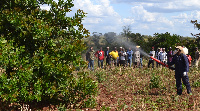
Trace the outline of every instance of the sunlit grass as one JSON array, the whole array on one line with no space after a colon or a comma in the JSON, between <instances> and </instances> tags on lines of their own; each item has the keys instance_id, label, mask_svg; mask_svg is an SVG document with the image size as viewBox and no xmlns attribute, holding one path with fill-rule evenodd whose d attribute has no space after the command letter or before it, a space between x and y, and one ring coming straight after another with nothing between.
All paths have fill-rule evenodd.
<instances>
[{"instance_id":1,"label":"sunlit grass","mask_svg":"<svg viewBox=\"0 0 200 111\"><path fill-rule=\"evenodd\" d=\"M189 73L190 84L192 88L193 94L192 96L187 94L185 86L183 84L183 93L180 97L176 95L175 73L175 72L167 68L163 67L156 68L152 69L153 68L147 68L147 60L144 60L144 66L146 67L140 68L135 68L135 69L127 67L128 68L118 67L113 67L110 69L97 69L97 65L95 71L91 71L91 76L93 75L98 82L101 87L99 91L99 97L103 96L107 97L101 100L105 100L103 104L99 103L99 107L109 110L165 110L200 110L200 102L199 104L200 98L199 99L200 84L199 71L191 66ZM151 86L153 83L154 87ZM100 90L107 90L103 91Z\"/></svg>"}]
</instances>

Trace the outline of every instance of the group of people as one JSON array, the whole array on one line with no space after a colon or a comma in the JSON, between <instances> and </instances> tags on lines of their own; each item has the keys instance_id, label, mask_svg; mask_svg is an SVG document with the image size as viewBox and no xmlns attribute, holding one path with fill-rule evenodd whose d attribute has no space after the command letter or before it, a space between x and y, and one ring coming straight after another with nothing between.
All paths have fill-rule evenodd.
<instances>
[{"instance_id":1,"label":"group of people","mask_svg":"<svg viewBox=\"0 0 200 111\"><path fill-rule=\"evenodd\" d=\"M108 46L106 51L104 51L103 52L102 47L97 51L95 52L93 49L93 47L90 47L90 49L86 54L86 59L88 62L88 68L94 70L94 60L96 56L98 59L98 66L99 68L103 68L103 63L105 58L106 60L106 65L110 67L113 66L122 66L126 67L127 66L131 67L133 63L133 67L140 67L138 66L142 67L142 59L143 55L141 53L140 55L139 47L141 46L136 46L135 50L134 51L130 48L127 50L124 49L126 48L120 47L119 52L116 47L115 47L113 51L110 51L109 47Z\"/></svg>"},{"instance_id":2,"label":"group of people","mask_svg":"<svg viewBox=\"0 0 200 111\"><path fill-rule=\"evenodd\" d=\"M171 47L170 47L168 52L165 51L165 48L158 48L156 52L154 51L154 47L152 47L152 49L149 54L151 57L156 58L156 59L161 61L162 62L166 64L167 62L171 62L173 57L173 52ZM148 67L150 67L151 64L153 69L154 67L154 60L151 58L150 58L148 63ZM156 67L159 67L160 65L157 61L156 63Z\"/></svg>"},{"instance_id":3,"label":"group of people","mask_svg":"<svg viewBox=\"0 0 200 111\"><path fill-rule=\"evenodd\" d=\"M189 81L188 73L189 71L190 56L187 55L188 52L185 52L183 47L181 46L177 46L175 51L172 51L172 48L170 47L168 52L165 51L165 48L158 48L156 52L154 51L154 47L152 47L152 49L149 54L150 56L149 63L148 61L148 66L149 68L152 63L152 68L154 68L154 61L151 57L155 58L166 64L170 67L173 65L175 65L175 69L174 67L175 73L176 84L177 90L177 94L180 95L182 94L182 85L181 78L183 82L183 83L186 87L187 91L188 94L192 94L191 87ZM105 57L106 59L106 65L111 66L111 60L114 62L112 62L115 66L120 65L126 67L124 66L128 66L131 67L133 63L133 67L137 67L142 66L142 56L140 55L139 46L136 46L135 50L133 52L130 47L129 50L125 51L125 49L121 47L119 51L118 52L116 46L115 49L112 51L109 50L109 47L107 47L107 51L104 52L101 47L100 50L99 50L95 52L91 46L90 50L86 53L86 59L88 62L88 68L94 70L94 61L95 55L98 59L98 66L102 68L103 68L103 62ZM198 50L198 48L196 48L195 57L195 67L196 65L198 68L198 64L200 57L200 53ZM158 63L156 65L158 68L160 64Z\"/></svg>"}]
</instances>

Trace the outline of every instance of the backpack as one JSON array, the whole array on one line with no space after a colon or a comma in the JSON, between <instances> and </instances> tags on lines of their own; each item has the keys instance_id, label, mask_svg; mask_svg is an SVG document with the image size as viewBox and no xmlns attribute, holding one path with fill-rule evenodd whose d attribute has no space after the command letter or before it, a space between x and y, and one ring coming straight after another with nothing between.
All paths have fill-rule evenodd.
<instances>
[{"instance_id":1,"label":"backpack","mask_svg":"<svg viewBox=\"0 0 200 111\"><path fill-rule=\"evenodd\" d=\"M189 64L189 68L191 65L192 57L188 54L186 56L188 60ZM181 55L183 59L183 54L181 54Z\"/></svg>"},{"instance_id":2,"label":"backpack","mask_svg":"<svg viewBox=\"0 0 200 111\"><path fill-rule=\"evenodd\" d=\"M189 65L190 67L191 65L192 57L190 55L186 55L188 59Z\"/></svg>"}]
</instances>

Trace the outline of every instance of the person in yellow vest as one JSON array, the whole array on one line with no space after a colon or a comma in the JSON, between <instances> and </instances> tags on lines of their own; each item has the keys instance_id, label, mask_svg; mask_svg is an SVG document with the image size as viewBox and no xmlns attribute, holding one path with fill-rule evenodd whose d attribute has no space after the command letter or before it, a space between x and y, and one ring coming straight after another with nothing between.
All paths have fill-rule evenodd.
<instances>
[{"instance_id":1,"label":"person in yellow vest","mask_svg":"<svg viewBox=\"0 0 200 111\"><path fill-rule=\"evenodd\" d=\"M113 65L114 63L115 67L117 65L117 61L119 57L118 52L116 47L114 48L116 49L108 54L112 56Z\"/></svg>"}]
</instances>

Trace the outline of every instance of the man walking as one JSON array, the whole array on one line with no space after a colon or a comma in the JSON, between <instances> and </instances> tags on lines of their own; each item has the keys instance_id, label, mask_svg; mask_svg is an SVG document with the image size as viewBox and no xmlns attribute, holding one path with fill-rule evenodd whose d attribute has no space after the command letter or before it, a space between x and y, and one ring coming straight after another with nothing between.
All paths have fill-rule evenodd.
<instances>
[{"instance_id":1,"label":"man walking","mask_svg":"<svg viewBox=\"0 0 200 111\"><path fill-rule=\"evenodd\" d=\"M187 91L188 94L192 94L191 87L189 81L188 73L189 69L189 63L187 58L183 51L183 48L181 46L177 46L176 49L175 54L171 62L168 63L169 66L175 64L175 74L176 84L177 90L177 94L180 95L182 94L182 85L181 78L183 82L183 83L186 87Z\"/></svg>"}]
</instances>

